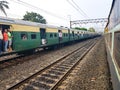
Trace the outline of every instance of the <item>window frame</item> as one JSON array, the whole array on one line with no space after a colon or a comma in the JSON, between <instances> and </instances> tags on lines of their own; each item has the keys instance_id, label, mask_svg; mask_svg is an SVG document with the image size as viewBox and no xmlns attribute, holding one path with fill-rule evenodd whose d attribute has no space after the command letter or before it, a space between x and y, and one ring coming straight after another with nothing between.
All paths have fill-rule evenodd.
<instances>
[{"instance_id":1,"label":"window frame","mask_svg":"<svg viewBox=\"0 0 120 90\"><path fill-rule=\"evenodd\" d=\"M28 40L28 33L26 32L21 32L20 35L20 39L23 40ZM25 36L25 37L22 36L26 35Z\"/></svg>"},{"instance_id":2,"label":"window frame","mask_svg":"<svg viewBox=\"0 0 120 90\"><path fill-rule=\"evenodd\" d=\"M37 38L37 34L35 33L31 33L31 36L30 36L32 40L38 39ZM32 39L32 35L35 35L34 39L33 37Z\"/></svg>"},{"instance_id":3,"label":"window frame","mask_svg":"<svg viewBox=\"0 0 120 90\"><path fill-rule=\"evenodd\" d=\"M53 36L53 33L50 33L49 37L52 38L53 38L54 34Z\"/></svg>"}]
</instances>

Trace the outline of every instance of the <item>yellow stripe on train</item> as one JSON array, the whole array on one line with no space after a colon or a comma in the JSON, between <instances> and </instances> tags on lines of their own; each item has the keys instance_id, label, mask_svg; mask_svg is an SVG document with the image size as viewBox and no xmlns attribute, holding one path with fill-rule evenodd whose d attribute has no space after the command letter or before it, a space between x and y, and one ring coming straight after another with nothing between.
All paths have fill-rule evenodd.
<instances>
[{"instance_id":1,"label":"yellow stripe on train","mask_svg":"<svg viewBox=\"0 0 120 90\"><path fill-rule=\"evenodd\" d=\"M39 32L39 27L30 26L20 25L13 24L12 26L11 24L11 30L14 31L20 31L33 32Z\"/></svg>"},{"instance_id":2,"label":"yellow stripe on train","mask_svg":"<svg viewBox=\"0 0 120 90\"><path fill-rule=\"evenodd\" d=\"M58 28L46 28L46 32L53 33L58 33ZM62 30L62 33L68 33L68 30Z\"/></svg>"},{"instance_id":3,"label":"yellow stripe on train","mask_svg":"<svg viewBox=\"0 0 120 90\"><path fill-rule=\"evenodd\" d=\"M17 24L1 23L0 24L10 25L11 32L12 31L16 31L29 32L40 32L40 27L34 26L23 25ZM48 27L44 29L46 29L46 32L51 33L58 33L58 30L60 29L56 28L52 28ZM68 30L66 29L61 29L63 33L68 33Z\"/></svg>"}]
</instances>

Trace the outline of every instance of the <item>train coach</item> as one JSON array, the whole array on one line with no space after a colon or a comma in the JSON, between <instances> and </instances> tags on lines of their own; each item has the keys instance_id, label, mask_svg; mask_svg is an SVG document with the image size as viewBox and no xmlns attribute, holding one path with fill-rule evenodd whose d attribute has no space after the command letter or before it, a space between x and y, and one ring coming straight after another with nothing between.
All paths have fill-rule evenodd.
<instances>
[{"instance_id":1,"label":"train coach","mask_svg":"<svg viewBox=\"0 0 120 90\"><path fill-rule=\"evenodd\" d=\"M107 56L109 64L111 75L113 87L114 90L120 90L120 0L113 0L112 5L108 18L108 22L105 28L105 38L107 50Z\"/></svg>"},{"instance_id":2,"label":"train coach","mask_svg":"<svg viewBox=\"0 0 120 90\"><path fill-rule=\"evenodd\" d=\"M0 27L2 30L3 33L5 28L6 29L10 28L10 29L12 32L13 37L12 46L13 51L16 52L27 50L29 50L39 48L44 48L54 46L59 44L63 44L72 42L93 37L97 35L96 33L89 32L87 31L71 29L63 27L58 27L45 24L43 24L27 21L14 19L8 18L0 17Z\"/></svg>"}]
</instances>

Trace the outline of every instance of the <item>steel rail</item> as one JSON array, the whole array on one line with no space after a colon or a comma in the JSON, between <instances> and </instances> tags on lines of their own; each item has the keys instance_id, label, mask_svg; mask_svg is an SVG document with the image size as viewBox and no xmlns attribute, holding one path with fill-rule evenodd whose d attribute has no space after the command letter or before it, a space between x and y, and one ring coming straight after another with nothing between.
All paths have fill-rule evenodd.
<instances>
[{"instance_id":1,"label":"steel rail","mask_svg":"<svg viewBox=\"0 0 120 90\"><path fill-rule=\"evenodd\" d=\"M37 72L25 79L19 82L14 85L13 85L9 88L6 90L12 90L19 87L20 86L22 86L20 85L26 82L30 79L32 79L32 78L37 76L37 75L42 73L46 70L54 65L56 65L56 63L60 63L59 62L67 57L73 53L75 53L76 52L84 46L90 44L88 43L93 43L89 41L89 42L86 43L80 47L71 52L66 55L65 55L58 59L54 62L41 70ZM57 82L56 85L58 84ZM86 52L87 52L87 51L86 50ZM84 56L84 55L83 54L83 56ZM54 86L54 88L55 88L55 87Z\"/></svg>"},{"instance_id":2,"label":"steel rail","mask_svg":"<svg viewBox=\"0 0 120 90\"><path fill-rule=\"evenodd\" d=\"M49 89L52 90L56 90L60 84L61 84L70 73L79 63L85 56L91 49L91 47L92 49L95 44L96 43L93 43L88 50L83 53L80 58L80 60L76 61L76 63L64 74L58 82L56 82L56 84L51 88Z\"/></svg>"}]
</instances>

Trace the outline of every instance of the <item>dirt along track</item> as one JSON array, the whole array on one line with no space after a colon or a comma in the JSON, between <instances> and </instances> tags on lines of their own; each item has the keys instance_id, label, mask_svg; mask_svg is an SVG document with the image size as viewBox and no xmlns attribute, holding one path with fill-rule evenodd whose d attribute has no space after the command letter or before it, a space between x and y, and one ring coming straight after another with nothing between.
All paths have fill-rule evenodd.
<instances>
[{"instance_id":1,"label":"dirt along track","mask_svg":"<svg viewBox=\"0 0 120 90\"><path fill-rule=\"evenodd\" d=\"M28 61L29 62L25 62L21 64L22 63L9 67L10 68L6 68L2 70L1 69L0 79L1 83L0 81L0 90L6 90L6 88L7 88L11 85L17 82L18 82L23 79L27 77L41 69L48 65L56 60L55 58L58 58L62 56L76 48L83 44L84 43L80 43L72 46L66 47L64 49L62 48L63 49L52 51L54 52L46 53L47 54L40 56L42 55L37 55L40 57L36 57L33 61L33 59Z\"/></svg>"},{"instance_id":2,"label":"dirt along track","mask_svg":"<svg viewBox=\"0 0 120 90\"><path fill-rule=\"evenodd\" d=\"M76 68L77 63L80 62L81 58L83 58L90 49L94 47L92 46L94 46L96 42L94 41L92 41L88 43L77 49L69 54L58 60L58 61L42 70L39 71L33 75L19 83L10 88L9 89L9 90L13 90L17 88L20 90L30 90L28 89L32 90L36 89L40 90L39 89L51 90L56 89L60 82L61 83L63 81L66 76L70 73L72 69L74 69L75 66Z\"/></svg>"},{"instance_id":3,"label":"dirt along track","mask_svg":"<svg viewBox=\"0 0 120 90\"><path fill-rule=\"evenodd\" d=\"M104 39L101 39L92 50L88 53L86 57L82 59L83 60L79 63L78 67L75 68L71 73L71 75L65 79L65 81L61 84L57 90L113 90L112 85L109 69L109 68L106 55L106 51Z\"/></svg>"}]
</instances>

